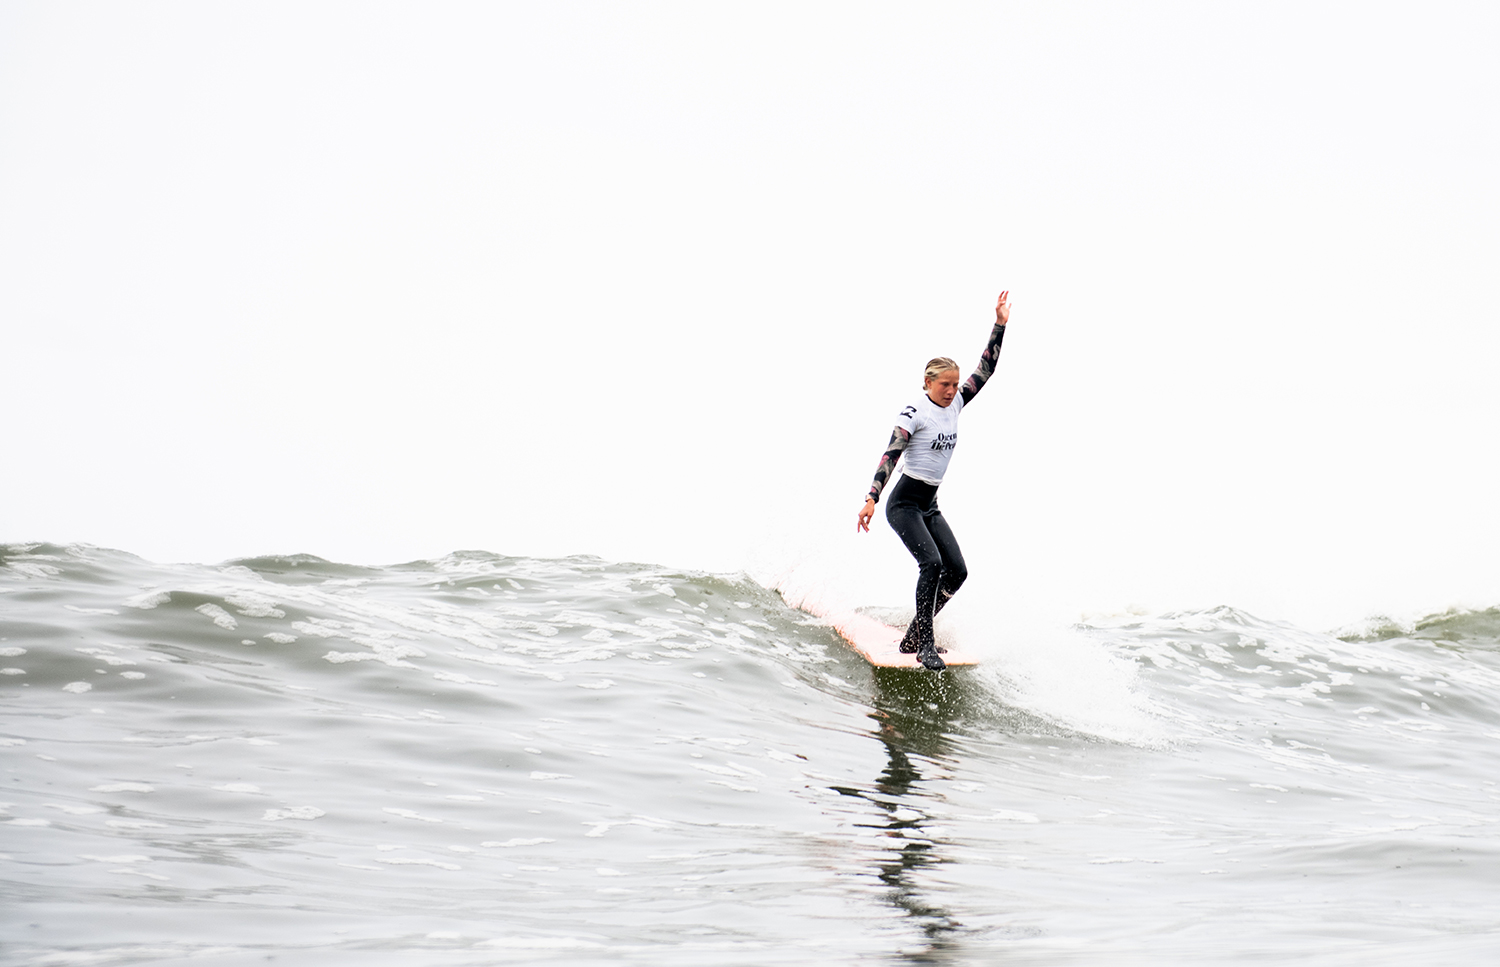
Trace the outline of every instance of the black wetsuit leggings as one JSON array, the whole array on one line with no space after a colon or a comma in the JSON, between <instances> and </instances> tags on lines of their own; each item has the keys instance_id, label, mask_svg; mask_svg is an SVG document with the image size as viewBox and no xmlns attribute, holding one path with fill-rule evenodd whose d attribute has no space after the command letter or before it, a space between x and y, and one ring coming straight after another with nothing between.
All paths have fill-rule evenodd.
<instances>
[{"instance_id":1,"label":"black wetsuit leggings","mask_svg":"<svg viewBox=\"0 0 1500 967\"><path fill-rule=\"evenodd\" d=\"M938 487L912 478L903 474L891 490L886 511L887 521L918 562L919 572L915 598L916 616L902 645L915 644L920 651L934 648L933 619L965 581L967 570L957 541L938 508L936 498Z\"/></svg>"}]
</instances>

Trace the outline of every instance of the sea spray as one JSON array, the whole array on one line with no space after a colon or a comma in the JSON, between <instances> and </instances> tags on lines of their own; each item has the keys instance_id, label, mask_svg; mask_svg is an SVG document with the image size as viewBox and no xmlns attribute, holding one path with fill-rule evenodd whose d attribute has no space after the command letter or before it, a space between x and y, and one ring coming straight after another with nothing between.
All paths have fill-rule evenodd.
<instances>
[{"instance_id":1,"label":"sea spray","mask_svg":"<svg viewBox=\"0 0 1500 967\"><path fill-rule=\"evenodd\" d=\"M1031 712L1063 728L1124 742L1158 742L1168 737L1159 718L1152 714L1150 702L1136 687L1136 660L1113 652L1106 641L1057 615L1007 606L1004 588L990 588L984 579L972 577L939 615L934 630L939 645L985 657L982 668L962 673L984 683L998 704ZM833 624L858 611L902 628L912 619L913 609L906 600L877 597L878 592L860 584L870 570L851 567L847 555L806 550L776 566L763 559L755 577L780 593L788 604Z\"/></svg>"}]
</instances>

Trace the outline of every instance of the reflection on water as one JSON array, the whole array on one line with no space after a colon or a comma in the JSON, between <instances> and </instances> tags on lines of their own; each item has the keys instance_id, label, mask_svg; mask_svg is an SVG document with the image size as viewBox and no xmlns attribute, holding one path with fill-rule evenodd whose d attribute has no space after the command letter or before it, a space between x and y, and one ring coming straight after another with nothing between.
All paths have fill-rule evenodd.
<instances>
[{"instance_id":1,"label":"reflection on water","mask_svg":"<svg viewBox=\"0 0 1500 967\"><path fill-rule=\"evenodd\" d=\"M936 674L898 669L875 669L872 719L875 724L873 733L886 749L888 763L868 789L838 788L839 793L868 800L884 814L869 826L880 831L893 842L874 872L889 889L886 899L914 921L926 940L922 946L901 951L903 962L931 964L949 962L956 953L963 925L942 905L934 900L919 882L920 870L949 861L943 855L941 838L934 838L927 830L933 819L916 804L924 795L922 761L937 763L952 759L954 752L953 732L962 726L971 690L965 671Z\"/></svg>"}]
</instances>

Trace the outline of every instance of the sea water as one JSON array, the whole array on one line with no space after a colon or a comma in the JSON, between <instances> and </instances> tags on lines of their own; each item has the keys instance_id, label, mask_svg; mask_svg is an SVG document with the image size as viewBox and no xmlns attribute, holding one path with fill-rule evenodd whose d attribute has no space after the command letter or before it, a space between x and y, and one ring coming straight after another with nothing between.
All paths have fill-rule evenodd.
<instances>
[{"instance_id":1,"label":"sea water","mask_svg":"<svg viewBox=\"0 0 1500 967\"><path fill-rule=\"evenodd\" d=\"M121 551L13 544L0 549L0 881L4 963L23 964L918 964L1491 963L1500 952L1499 611L1454 613L1336 636L1223 607L1190 613L1118 614L1022 632L987 621L983 588L966 588L967 611L939 619L940 634L990 656L983 666L940 673L872 670L776 582L579 557L544 561L473 552L389 567L346 566L310 557L255 558L214 566L153 564Z\"/></svg>"}]
</instances>

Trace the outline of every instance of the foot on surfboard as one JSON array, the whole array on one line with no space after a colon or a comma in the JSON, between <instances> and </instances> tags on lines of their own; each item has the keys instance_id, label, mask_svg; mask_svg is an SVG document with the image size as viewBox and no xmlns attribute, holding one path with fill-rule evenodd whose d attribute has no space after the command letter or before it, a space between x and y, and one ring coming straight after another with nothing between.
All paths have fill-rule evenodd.
<instances>
[{"instance_id":1,"label":"foot on surfboard","mask_svg":"<svg viewBox=\"0 0 1500 967\"><path fill-rule=\"evenodd\" d=\"M917 652L918 661L929 670L938 671L946 668L946 664L938 653L938 649L932 649L928 650L922 650Z\"/></svg>"},{"instance_id":2,"label":"foot on surfboard","mask_svg":"<svg viewBox=\"0 0 1500 967\"><path fill-rule=\"evenodd\" d=\"M904 654L916 654L919 650L919 646L914 642L915 634L910 627L899 646L899 651ZM946 653L947 649L940 646L935 646L937 653Z\"/></svg>"}]
</instances>

